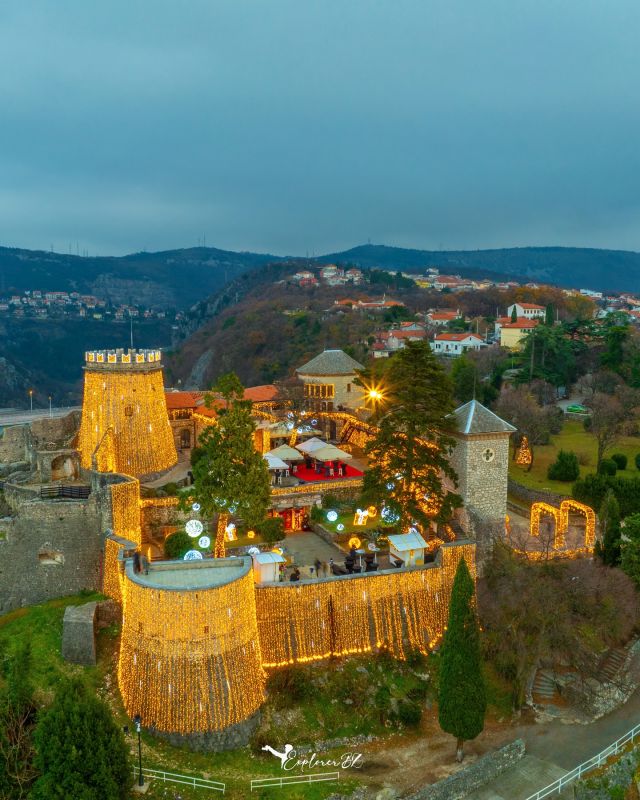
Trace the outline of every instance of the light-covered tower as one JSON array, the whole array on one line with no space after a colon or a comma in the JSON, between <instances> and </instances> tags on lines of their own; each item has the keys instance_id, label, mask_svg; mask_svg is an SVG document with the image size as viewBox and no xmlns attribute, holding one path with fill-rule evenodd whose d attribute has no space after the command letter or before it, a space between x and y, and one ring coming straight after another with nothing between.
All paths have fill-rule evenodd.
<instances>
[{"instance_id":1,"label":"light-covered tower","mask_svg":"<svg viewBox=\"0 0 640 800\"><path fill-rule=\"evenodd\" d=\"M177 455L168 417L164 391L160 350L126 350L89 351L85 355L85 374L82 413L78 447L83 467L101 472L114 472L127 474L136 477L164 471L176 463Z\"/></svg>"}]
</instances>

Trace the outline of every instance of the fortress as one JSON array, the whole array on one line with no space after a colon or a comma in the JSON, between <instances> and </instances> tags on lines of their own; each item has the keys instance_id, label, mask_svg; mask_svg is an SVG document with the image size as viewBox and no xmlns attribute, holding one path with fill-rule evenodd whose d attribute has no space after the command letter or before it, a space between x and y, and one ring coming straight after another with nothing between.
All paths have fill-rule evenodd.
<instances>
[{"instance_id":1,"label":"fortress","mask_svg":"<svg viewBox=\"0 0 640 800\"><path fill-rule=\"evenodd\" d=\"M512 428L474 400L454 412L458 430L453 458L465 507L458 521L459 538L441 545L432 563L370 573L309 579L294 583L256 583L250 555L195 561L153 561L147 574L134 572L133 553L148 546L147 534L151 518L177 519L176 498L141 498L141 485L174 466L178 460L162 382L161 356L158 351L91 351L86 354L84 398L80 416L6 430L0 441L0 475L4 512L0 525L0 612L85 588L99 588L122 605L122 631L117 678L126 710L132 716L140 714L143 725L158 734L203 749L223 749L245 743L258 720L267 670L385 648L400 659L413 649L428 653L439 641L445 628L452 582L458 562L463 556L475 575L476 551L488 546L482 535L504 532L509 438ZM345 442L360 440L372 431L351 408L323 411L319 424L331 423ZM273 508L305 508L319 500L324 484L273 489ZM53 484L53 452L64 455L66 467ZM194 414L198 425L211 424L206 415ZM256 403L256 412L264 418L269 412ZM313 361L305 366L305 375L313 372ZM351 491L357 482L341 481ZM323 361L323 381L330 372Z\"/></svg>"}]
</instances>

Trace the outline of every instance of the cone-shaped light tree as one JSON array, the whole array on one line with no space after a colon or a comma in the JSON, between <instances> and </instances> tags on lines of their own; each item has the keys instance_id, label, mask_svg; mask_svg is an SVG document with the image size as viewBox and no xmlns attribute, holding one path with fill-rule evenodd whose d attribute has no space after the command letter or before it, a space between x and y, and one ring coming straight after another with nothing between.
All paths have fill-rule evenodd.
<instances>
[{"instance_id":1,"label":"cone-shaped light tree","mask_svg":"<svg viewBox=\"0 0 640 800\"><path fill-rule=\"evenodd\" d=\"M451 594L448 623L441 651L439 678L439 722L442 729L457 739L456 759L462 761L464 741L473 739L483 731L487 700L481 665L480 640L478 623L474 603L475 585L465 560L461 558L456 573Z\"/></svg>"},{"instance_id":2,"label":"cone-shaped light tree","mask_svg":"<svg viewBox=\"0 0 640 800\"><path fill-rule=\"evenodd\" d=\"M455 441L446 432L452 423L446 416L454 407L451 381L426 342L408 342L406 346L390 359L382 375L378 374L379 367L373 365L376 372L364 371L359 379L367 390L367 396L374 397L372 421L378 425L376 435L365 447L370 462L363 481L364 499L382 507L388 520L397 520L399 527L405 530L416 522L425 531L433 519L448 521L454 509L462 503L460 497L445 486L444 477L449 478L452 486L458 478L448 458Z\"/></svg>"},{"instance_id":3,"label":"cone-shaped light tree","mask_svg":"<svg viewBox=\"0 0 640 800\"><path fill-rule=\"evenodd\" d=\"M202 516L209 517L217 516L214 557L225 557L225 533L230 515L238 515L249 525L257 525L264 519L270 500L270 482L267 463L254 446L255 424L251 416L251 402L244 399L244 388L236 375L232 373L220 377L205 400L207 406L216 408L217 415L215 424L208 426L201 434L193 465L194 487L193 495L200 504Z\"/></svg>"}]
</instances>

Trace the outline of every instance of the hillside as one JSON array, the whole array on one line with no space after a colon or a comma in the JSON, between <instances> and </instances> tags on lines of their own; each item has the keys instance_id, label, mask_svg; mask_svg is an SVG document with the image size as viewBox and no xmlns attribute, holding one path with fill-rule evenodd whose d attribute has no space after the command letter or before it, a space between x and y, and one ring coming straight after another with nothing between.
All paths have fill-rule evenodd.
<instances>
[{"instance_id":1,"label":"hillside","mask_svg":"<svg viewBox=\"0 0 640 800\"><path fill-rule=\"evenodd\" d=\"M379 267L399 269L412 272L421 272L427 266L437 267L443 272L451 272L467 277L491 277L490 273L533 281L546 282L564 286L602 291L621 291L640 292L640 252L579 248L547 247L532 247L469 251L438 251L416 250L380 245L362 245L349 250L320 257L318 261L350 263L363 268Z\"/></svg>"},{"instance_id":2,"label":"hillside","mask_svg":"<svg viewBox=\"0 0 640 800\"><path fill-rule=\"evenodd\" d=\"M138 253L120 257L83 257L49 252L0 247L0 297L29 290L78 292L82 294L91 294L117 305L121 303L156 308L184 308L214 293L230 280L245 271L277 259L271 256L249 253L238 253L210 248L194 248L152 253Z\"/></svg>"},{"instance_id":3,"label":"hillside","mask_svg":"<svg viewBox=\"0 0 640 800\"><path fill-rule=\"evenodd\" d=\"M285 278L294 271L291 264L271 265L260 272L248 274L236 282L237 287L225 293L226 301L220 304L215 315L209 319L173 353L167 355L166 382L175 386L180 381L183 387L207 387L221 374L234 370L246 385L255 385L285 378L295 369L323 349L332 347L345 349L358 360L366 358L368 338L380 323L381 315L374 319L361 313L334 309L334 300L342 298L381 297L381 288L366 286L349 288L320 286L305 289ZM409 299L412 290L393 291L394 297Z\"/></svg>"}]
</instances>

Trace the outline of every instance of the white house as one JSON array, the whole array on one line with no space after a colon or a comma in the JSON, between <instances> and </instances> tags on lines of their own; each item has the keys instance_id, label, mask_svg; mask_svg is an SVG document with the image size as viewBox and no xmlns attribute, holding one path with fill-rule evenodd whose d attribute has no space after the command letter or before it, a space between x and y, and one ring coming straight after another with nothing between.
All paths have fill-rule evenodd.
<instances>
[{"instance_id":1,"label":"white house","mask_svg":"<svg viewBox=\"0 0 640 800\"><path fill-rule=\"evenodd\" d=\"M545 307L536 304L526 303L514 303L507 308L507 316L511 317L513 313L513 309L516 308L516 314L518 318L522 317L527 319L544 318L545 316Z\"/></svg>"},{"instance_id":2,"label":"white house","mask_svg":"<svg viewBox=\"0 0 640 800\"><path fill-rule=\"evenodd\" d=\"M431 348L435 354L453 356L458 356L470 349L477 350L488 345L479 334L466 332L467 333L443 333L437 334L431 344Z\"/></svg>"}]
</instances>

